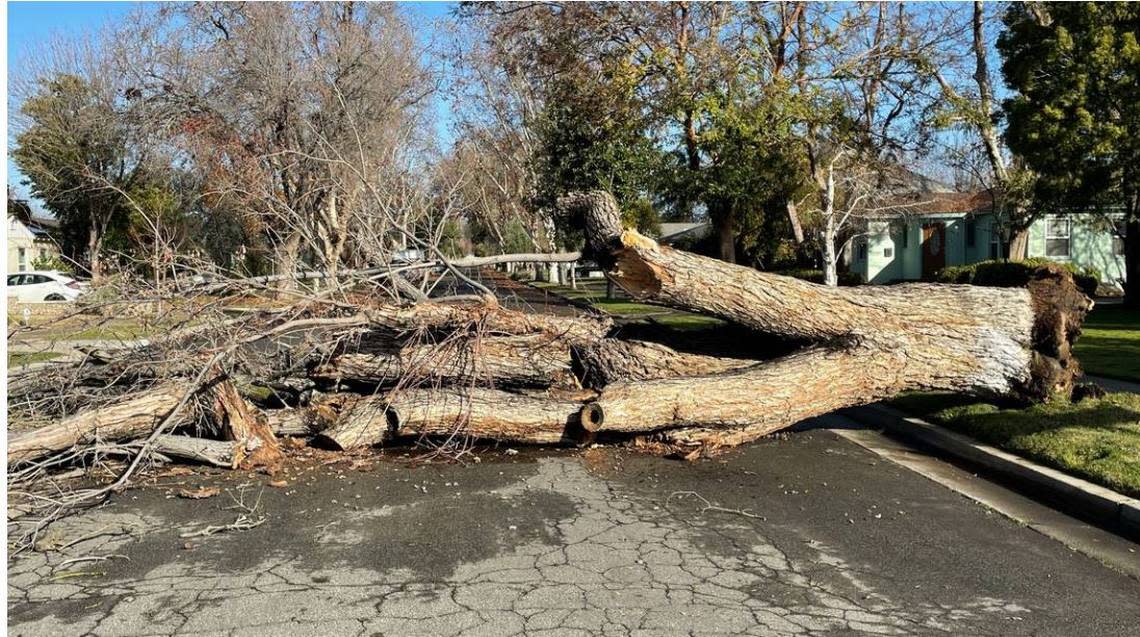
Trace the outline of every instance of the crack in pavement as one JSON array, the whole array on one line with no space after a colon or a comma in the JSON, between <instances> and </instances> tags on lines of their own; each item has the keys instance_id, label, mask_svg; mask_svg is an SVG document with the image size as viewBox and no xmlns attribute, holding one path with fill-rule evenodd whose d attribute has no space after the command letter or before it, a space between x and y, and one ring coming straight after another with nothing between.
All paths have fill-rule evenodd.
<instances>
[{"instance_id":1,"label":"crack in pavement","mask_svg":"<svg viewBox=\"0 0 1140 637\"><path fill-rule=\"evenodd\" d=\"M405 565L390 555L379 560L385 569L354 565L354 555L395 550L384 538L408 520L440 526L445 537L474 532L467 520L440 518L422 499L336 512L335 533L329 523L302 530L316 540L320 555L300 555L283 547L242 568L228 569L216 560L161 561L145 572L107 577L53 579L53 570L67 555L51 551L24 556L9 564L10 631L15 635L95 634L280 635L676 635L681 634L822 635L831 633L992 635L1034 632L1047 628L1057 612L1025 599L1007 599L987 594L961 594L939 601L899 595L891 574L864 563L850 563L830 543L793 534L775 522L701 510L700 503L664 499L614 483L592 472L578 456L539 457L523 475L504 477L502 485L484 492L478 504L508 513L547 501L546 517L525 519L500 530L488 556L456 560L446 572ZM72 554L130 553L139 549L138 536L169 530L170 522L157 516L120 512L114 506L65 521L73 534L111 524L134 528L136 536L95 537L68 548ZM242 535L215 538L224 554L243 550ZM505 526L516 518L504 512L499 519L481 516L478 523ZM439 544L425 543L417 549L437 552Z\"/></svg>"}]
</instances>

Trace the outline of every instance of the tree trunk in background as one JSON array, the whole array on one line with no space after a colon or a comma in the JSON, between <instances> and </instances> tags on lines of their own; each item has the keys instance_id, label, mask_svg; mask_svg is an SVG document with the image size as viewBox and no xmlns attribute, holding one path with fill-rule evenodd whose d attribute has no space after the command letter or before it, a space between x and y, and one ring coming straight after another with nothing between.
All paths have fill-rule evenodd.
<instances>
[{"instance_id":1,"label":"tree trunk in background","mask_svg":"<svg viewBox=\"0 0 1140 637\"><path fill-rule=\"evenodd\" d=\"M722 212L715 220L715 224L717 233L720 259L727 263L736 263L735 242L735 233L733 221L731 214L727 212Z\"/></svg>"},{"instance_id":2,"label":"tree trunk in background","mask_svg":"<svg viewBox=\"0 0 1140 637\"><path fill-rule=\"evenodd\" d=\"M798 245L803 243L805 239L803 229L798 214L798 210L794 200L788 199L785 204L786 211L791 225L795 242Z\"/></svg>"},{"instance_id":3,"label":"tree trunk in background","mask_svg":"<svg viewBox=\"0 0 1140 637\"><path fill-rule=\"evenodd\" d=\"M1125 292L1124 304L1128 307L1140 309L1140 211L1134 209L1125 223L1125 280L1124 284Z\"/></svg>"},{"instance_id":4,"label":"tree trunk in background","mask_svg":"<svg viewBox=\"0 0 1140 637\"><path fill-rule=\"evenodd\" d=\"M275 274L286 275L277 282L276 287L282 294L286 293L296 288L296 281L293 275L296 271L301 242L301 234L296 231L292 231L283 243L275 248L274 255Z\"/></svg>"},{"instance_id":5,"label":"tree trunk in background","mask_svg":"<svg viewBox=\"0 0 1140 637\"><path fill-rule=\"evenodd\" d=\"M98 223L93 219L88 234L88 259L90 272L92 280L92 285L98 285L102 282L103 274L101 251L103 241L103 237Z\"/></svg>"},{"instance_id":6,"label":"tree trunk in background","mask_svg":"<svg viewBox=\"0 0 1140 637\"><path fill-rule=\"evenodd\" d=\"M1028 247L1030 235L1030 231L1028 226L1024 227L1014 227L1008 248L1007 260L1018 262L1025 260L1028 256ZM1002 256L998 255L999 259Z\"/></svg>"}]
</instances>

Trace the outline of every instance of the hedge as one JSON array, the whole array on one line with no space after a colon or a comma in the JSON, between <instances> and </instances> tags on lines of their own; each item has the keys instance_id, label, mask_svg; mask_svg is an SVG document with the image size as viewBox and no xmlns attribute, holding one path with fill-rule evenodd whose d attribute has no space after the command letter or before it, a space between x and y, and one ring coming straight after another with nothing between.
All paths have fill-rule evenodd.
<instances>
[{"instance_id":1,"label":"hedge","mask_svg":"<svg viewBox=\"0 0 1140 637\"><path fill-rule=\"evenodd\" d=\"M954 283L998 287L1023 287L1028 284L1033 272L1043 267L1059 267L1070 272L1079 288L1090 297L1095 296L1100 278L1099 272L1092 267L1080 268L1070 263L1057 262L1042 258L1030 258L1022 261L991 260L968 265L946 267L936 273L933 280L942 283Z\"/></svg>"}]
</instances>

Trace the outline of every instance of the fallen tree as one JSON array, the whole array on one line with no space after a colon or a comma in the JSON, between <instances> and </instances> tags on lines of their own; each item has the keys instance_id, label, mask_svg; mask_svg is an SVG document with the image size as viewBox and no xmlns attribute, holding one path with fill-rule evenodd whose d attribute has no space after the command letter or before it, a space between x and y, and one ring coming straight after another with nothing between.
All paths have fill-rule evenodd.
<instances>
[{"instance_id":1,"label":"fallen tree","mask_svg":"<svg viewBox=\"0 0 1140 637\"><path fill-rule=\"evenodd\" d=\"M121 394L90 405L67 403L56 423L11 437L8 463L18 466L89 443L126 442L154 435L149 451L226 466L275 465L284 453L275 436L301 436L339 450L427 438L468 438L538 444L572 444L603 435L689 456L753 440L813 416L915 390L949 390L1035 402L1069 392L1080 371L1070 349L1091 304L1063 269L1040 268L1026 288L987 288L959 285L912 284L833 289L664 247L622 225L616 203L607 193L591 192L567 197L559 205L586 228L590 253L611 280L637 300L721 318L765 337L793 344L796 351L766 360L749 356L745 347L731 357L627 337L607 316L574 308L563 316L506 309L493 297L457 294L447 302L316 301L203 326L188 327L135 348L106 351L66 368L76 383L96 391L116 387ZM212 443L199 447L154 429L189 393L205 408L186 412L178 426L198 425L197 433ZM27 402L59 385L49 378L26 375L19 379L17 395ZM186 380L221 356L230 361L194 384ZM237 387L260 386L274 392L274 401L243 394ZM122 394L122 386L143 379L153 388Z\"/></svg>"},{"instance_id":2,"label":"fallen tree","mask_svg":"<svg viewBox=\"0 0 1140 637\"><path fill-rule=\"evenodd\" d=\"M635 432L679 428L665 439L718 445L727 440L734 444L786 427L805 418L915 390L950 390L1036 402L1070 392L1080 369L1070 350L1091 303L1063 269L1042 268L1024 289L925 284L848 288L827 287L738 266L661 246L632 230L622 228L616 203L607 193L593 192L570 197L563 205L583 218L593 251L606 266L608 276L635 299L723 318L757 331L815 345L790 356L732 372L688 378L620 382L604 387L597 401L584 408L583 421L588 429Z\"/></svg>"}]
</instances>

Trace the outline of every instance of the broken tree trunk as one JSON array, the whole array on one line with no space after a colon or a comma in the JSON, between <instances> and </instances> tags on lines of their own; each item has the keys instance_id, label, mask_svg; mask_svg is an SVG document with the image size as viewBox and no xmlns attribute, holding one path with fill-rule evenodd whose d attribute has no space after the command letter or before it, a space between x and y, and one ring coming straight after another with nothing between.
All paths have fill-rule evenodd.
<instances>
[{"instance_id":1,"label":"broken tree trunk","mask_svg":"<svg viewBox=\"0 0 1140 637\"><path fill-rule=\"evenodd\" d=\"M793 355L733 372L691 378L620 382L603 387L598 400L583 409L582 424L587 430L636 432L673 427L724 428L755 437L835 409L875 401L903 391L941 389L1038 400L1069 391L1079 368L1069 349L1092 302L1079 292L1067 271L1044 268L1026 289L923 284L834 289L663 247L633 230L622 230L617 204L608 193L592 192L566 198L561 205L584 216L590 246L612 280L637 300L720 317L768 334L814 346Z\"/></svg>"},{"instance_id":2,"label":"broken tree trunk","mask_svg":"<svg viewBox=\"0 0 1140 637\"><path fill-rule=\"evenodd\" d=\"M577 368L584 386L599 388L621 381L639 381L719 374L739 370L756 365L757 360L712 356L679 352L661 344L645 341L608 338L577 350Z\"/></svg>"},{"instance_id":3,"label":"broken tree trunk","mask_svg":"<svg viewBox=\"0 0 1140 637\"><path fill-rule=\"evenodd\" d=\"M181 402L188 390L186 382L172 382L124 396L112 404L82 412L40 428L11 435L8 441L8 465L29 461L82 444L90 444L98 442L116 442L146 436Z\"/></svg>"},{"instance_id":4,"label":"broken tree trunk","mask_svg":"<svg viewBox=\"0 0 1140 637\"><path fill-rule=\"evenodd\" d=\"M555 395L547 396L524 395L484 388L436 388L430 389L397 389L386 395L353 397L338 409L317 412L337 423L322 433L319 440L339 450L378 444L400 437L417 436L448 436L455 435L532 444L551 444L576 441L581 437L578 428L578 415L583 402Z\"/></svg>"},{"instance_id":5,"label":"broken tree trunk","mask_svg":"<svg viewBox=\"0 0 1140 637\"><path fill-rule=\"evenodd\" d=\"M242 397L233 383L225 377L209 386L208 391L213 400L214 419L226 440L237 442L240 456L236 461L243 467L266 466L273 467L283 458L281 448L267 419L259 410Z\"/></svg>"},{"instance_id":6,"label":"broken tree trunk","mask_svg":"<svg viewBox=\"0 0 1140 637\"><path fill-rule=\"evenodd\" d=\"M487 336L541 334L564 339L571 344L592 343L605 336L612 326L612 319L603 315L569 317L527 313L500 307L492 298L480 303L450 304L431 302L418 303L411 306L392 306L367 309L365 316L370 327L409 332L443 331L452 334L465 333L477 333Z\"/></svg>"}]
</instances>

